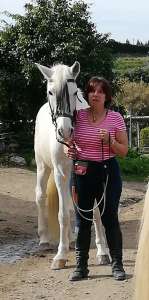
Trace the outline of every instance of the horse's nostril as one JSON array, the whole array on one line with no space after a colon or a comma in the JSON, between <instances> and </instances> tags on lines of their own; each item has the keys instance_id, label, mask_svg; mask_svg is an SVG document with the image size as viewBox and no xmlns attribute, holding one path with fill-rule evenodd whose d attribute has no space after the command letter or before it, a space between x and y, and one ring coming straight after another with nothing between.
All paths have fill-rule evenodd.
<instances>
[{"instance_id":1,"label":"horse's nostril","mask_svg":"<svg viewBox=\"0 0 149 300\"><path fill-rule=\"evenodd\" d=\"M71 128L71 136L73 132L73 128Z\"/></svg>"},{"instance_id":2,"label":"horse's nostril","mask_svg":"<svg viewBox=\"0 0 149 300\"><path fill-rule=\"evenodd\" d=\"M58 133L62 138L63 136L63 134L61 129L58 129Z\"/></svg>"}]
</instances>

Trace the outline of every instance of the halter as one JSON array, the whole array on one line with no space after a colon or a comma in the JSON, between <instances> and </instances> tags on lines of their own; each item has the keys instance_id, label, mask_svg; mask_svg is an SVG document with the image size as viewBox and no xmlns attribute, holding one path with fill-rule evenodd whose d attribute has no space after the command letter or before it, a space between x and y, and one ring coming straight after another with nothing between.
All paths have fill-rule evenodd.
<instances>
[{"instance_id":1,"label":"halter","mask_svg":"<svg viewBox=\"0 0 149 300\"><path fill-rule=\"evenodd\" d=\"M69 96L68 87L67 83L69 82L73 82L74 84L75 80L73 79L68 79L67 78L66 83L62 91L58 96L57 99L56 111L54 114L54 111L51 105L50 101L48 101L50 109L52 121L53 125L54 124L56 132L56 138L58 142L67 146L68 147L70 147L69 144L66 143L62 140L64 139L59 139L57 135L57 125L56 121L58 117L66 117L71 119L72 125L75 119L76 107L73 114L74 115L71 115L70 108L70 101ZM64 103L63 99L65 98L66 99L67 109L68 107L68 112L65 111ZM79 98L77 94L76 93L77 99L81 102L82 102Z\"/></svg>"}]
</instances>

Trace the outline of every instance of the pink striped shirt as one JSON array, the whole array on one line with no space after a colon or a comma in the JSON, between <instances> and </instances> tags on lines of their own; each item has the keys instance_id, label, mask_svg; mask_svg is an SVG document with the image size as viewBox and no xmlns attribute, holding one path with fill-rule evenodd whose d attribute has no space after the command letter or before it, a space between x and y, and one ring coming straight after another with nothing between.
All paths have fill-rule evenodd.
<instances>
[{"instance_id":1,"label":"pink striped shirt","mask_svg":"<svg viewBox=\"0 0 149 300\"><path fill-rule=\"evenodd\" d=\"M111 147L110 150L110 154L109 151L109 145L107 145L103 143L103 148L102 147L102 143L99 137L99 129L106 129L110 132L110 136L114 138L115 138L116 132L119 131L126 131L126 128L124 120L120 113L114 111L108 110L107 114L103 121L96 124L92 123L89 121L89 117L88 108L86 109L82 109L77 112L76 119L76 123L74 131L74 142L76 150L76 153L77 159L83 160L100 161L108 159L114 157L115 155L112 151ZM102 149L103 149L103 153L102 154Z\"/></svg>"}]
</instances>

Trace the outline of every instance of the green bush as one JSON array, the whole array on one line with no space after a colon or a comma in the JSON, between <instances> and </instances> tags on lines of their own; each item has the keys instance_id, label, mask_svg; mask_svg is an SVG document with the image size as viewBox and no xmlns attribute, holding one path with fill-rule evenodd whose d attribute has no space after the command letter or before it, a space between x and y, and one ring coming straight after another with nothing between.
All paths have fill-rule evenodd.
<instances>
[{"instance_id":1,"label":"green bush","mask_svg":"<svg viewBox=\"0 0 149 300\"><path fill-rule=\"evenodd\" d=\"M139 156L134 158L129 157L121 158L117 159L119 160L120 167L122 174L122 175L130 177L136 177L146 179L149 175L149 157Z\"/></svg>"},{"instance_id":2,"label":"green bush","mask_svg":"<svg viewBox=\"0 0 149 300\"><path fill-rule=\"evenodd\" d=\"M135 158L140 157L141 154L135 149L129 148L128 152L127 157L131 158Z\"/></svg>"},{"instance_id":3,"label":"green bush","mask_svg":"<svg viewBox=\"0 0 149 300\"><path fill-rule=\"evenodd\" d=\"M148 146L149 148L149 127L144 127L146 128L142 128L140 132L141 148L146 147L144 146Z\"/></svg>"},{"instance_id":4,"label":"green bush","mask_svg":"<svg viewBox=\"0 0 149 300\"><path fill-rule=\"evenodd\" d=\"M22 155L24 158L28 167L31 167L32 161L34 158L34 151L29 149L28 148L28 152L27 150L22 153Z\"/></svg>"}]
</instances>

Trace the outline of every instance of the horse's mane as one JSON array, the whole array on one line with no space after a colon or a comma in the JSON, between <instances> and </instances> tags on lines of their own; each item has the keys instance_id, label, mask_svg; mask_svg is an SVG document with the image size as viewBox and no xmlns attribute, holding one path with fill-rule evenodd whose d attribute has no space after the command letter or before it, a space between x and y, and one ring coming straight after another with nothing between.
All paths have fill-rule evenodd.
<instances>
[{"instance_id":1,"label":"horse's mane","mask_svg":"<svg viewBox=\"0 0 149 300\"><path fill-rule=\"evenodd\" d=\"M148 300L149 298L149 184L148 182L148 187L145 198L144 206L141 224L140 235L138 246L137 256L136 260L135 271L135 295L134 300Z\"/></svg>"}]
</instances>

